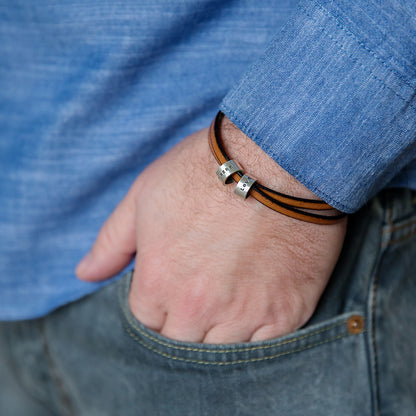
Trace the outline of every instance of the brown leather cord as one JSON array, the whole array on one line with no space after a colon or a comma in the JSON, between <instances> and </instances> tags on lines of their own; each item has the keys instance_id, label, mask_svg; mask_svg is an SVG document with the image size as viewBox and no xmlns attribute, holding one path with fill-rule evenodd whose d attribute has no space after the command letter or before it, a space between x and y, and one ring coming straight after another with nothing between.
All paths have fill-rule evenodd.
<instances>
[{"instance_id":1,"label":"brown leather cord","mask_svg":"<svg viewBox=\"0 0 416 416\"><path fill-rule=\"evenodd\" d=\"M324 215L307 212L301 209L315 210L319 211L324 210L330 210L338 212L332 206L321 200L317 200L307 199L290 196L268 188L256 182L254 183L248 194L264 205L280 213L299 220L319 224L333 224L338 222L347 215L343 213L335 215ZM220 127L224 114L219 112L209 128L209 142L210 148L215 158L220 165L230 160L223 147L220 137ZM243 175L240 171L231 176L234 181L238 183Z\"/></svg>"}]
</instances>

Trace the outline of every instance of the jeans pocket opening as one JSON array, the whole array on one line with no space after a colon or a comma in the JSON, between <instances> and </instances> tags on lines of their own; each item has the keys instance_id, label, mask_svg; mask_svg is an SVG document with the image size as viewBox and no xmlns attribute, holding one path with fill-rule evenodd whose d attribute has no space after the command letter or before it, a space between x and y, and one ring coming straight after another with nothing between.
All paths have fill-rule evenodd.
<instances>
[{"instance_id":1,"label":"jeans pocket opening","mask_svg":"<svg viewBox=\"0 0 416 416\"><path fill-rule=\"evenodd\" d=\"M167 338L148 328L138 321L131 312L129 307L128 298L132 276L131 271L120 281L119 292L119 299L124 328L130 337L141 346L167 359L191 363L197 365L213 365L220 366L246 364L277 359L313 348L326 343L333 342L349 336L356 336L366 332L365 325L358 331L351 330L352 320L364 315L359 311L352 311L334 317L320 323L305 327L287 335L273 339L255 342L228 344L210 344L183 342Z\"/></svg>"}]
</instances>

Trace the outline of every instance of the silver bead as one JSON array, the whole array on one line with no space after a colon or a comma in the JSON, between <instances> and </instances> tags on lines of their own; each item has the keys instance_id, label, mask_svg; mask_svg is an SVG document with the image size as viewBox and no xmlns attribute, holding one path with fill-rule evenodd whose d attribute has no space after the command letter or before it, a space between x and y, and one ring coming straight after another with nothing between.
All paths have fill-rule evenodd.
<instances>
[{"instance_id":1,"label":"silver bead","mask_svg":"<svg viewBox=\"0 0 416 416\"><path fill-rule=\"evenodd\" d=\"M236 187L234 192L238 195L244 199L246 199L248 196L249 191L256 181L256 180L246 175L243 175L243 176L238 183Z\"/></svg>"},{"instance_id":2,"label":"silver bead","mask_svg":"<svg viewBox=\"0 0 416 416\"><path fill-rule=\"evenodd\" d=\"M230 176L237 172L241 172L241 170L233 160L229 160L223 164L217 169L216 173L218 177L222 182L224 185L228 183L230 183L231 179Z\"/></svg>"}]
</instances>

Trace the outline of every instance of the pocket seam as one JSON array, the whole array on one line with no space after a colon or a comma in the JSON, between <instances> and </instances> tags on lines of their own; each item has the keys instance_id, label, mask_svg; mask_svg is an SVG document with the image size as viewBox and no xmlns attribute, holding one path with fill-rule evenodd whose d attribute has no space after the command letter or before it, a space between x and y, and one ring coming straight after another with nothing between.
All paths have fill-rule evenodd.
<instances>
[{"instance_id":1,"label":"pocket seam","mask_svg":"<svg viewBox=\"0 0 416 416\"><path fill-rule=\"evenodd\" d=\"M294 338L265 345L255 345L246 347L234 348L222 348L215 350L215 343L212 348L202 347L190 347L174 345L168 341L164 341L157 338L146 332L130 319L129 313L123 305L124 314L130 326L139 332L142 336L164 347L180 351L197 352L220 353L228 353L233 352L233 353L253 351L273 348L292 343L332 329L347 323L348 319L343 320L334 324L327 326L315 331Z\"/></svg>"},{"instance_id":2,"label":"pocket seam","mask_svg":"<svg viewBox=\"0 0 416 416\"><path fill-rule=\"evenodd\" d=\"M348 333L342 334L304 347L282 352L270 356L253 358L242 360L236 360L220 362L216 361L209 361L180 357L167 353L161 351L144 342L136 335L135 335L131 329L125 326L126 331L134 340L147 349L157 354L169 359L184 362L203 365L226 366L228 365L245 364L270 360L284 356L300 352L328 343L350 336L352 335ZM224 351L206 350L205 352L222 352ZM363 334L368 331L364 331L360 334ZM234 352L238 352L235 349Z\"/></svg>"},{"instance_id":3,"label":"pocket seam","mask_svg":"<svg viewBox=\"0 0 416 416\"><path fill-rule=\"evenodd\" d=\"M125 298L128 296L129 284L131 278L131 274L120 281L119 302L125 330L132 339L147 349L169 359L185 362L207 365L220 365L239 364L263 361L272 359L302 351L327 343L352 335L348 331L326 339L304 346L273 354L269 356L255 357L237 360L213 361L202 360L173 355L176 352L184 351L188 352L217 354L250 352L263 351L297 342L319 334L347 324L348 320L355 312L350 312L346 314L344 319L340 316L333 318L338 320L338 322L329 324L311 332L289 338L285 340L258 345L254 345L245 347L230 347L228 348L224 345L213 345L209 347L195 347L183 345L173 345L178 341L166 339L167 340L160 339L147 332L147 327L141 328L140 322L134 322L134 317L128 307L128 303ZM157 346L167 348L171 353L159 350ZM151 345L152 341L156 346ZM133 331L138 331L138 335ZM360 334L365 334L365 330Z\"/></svg>"}]
</instances>

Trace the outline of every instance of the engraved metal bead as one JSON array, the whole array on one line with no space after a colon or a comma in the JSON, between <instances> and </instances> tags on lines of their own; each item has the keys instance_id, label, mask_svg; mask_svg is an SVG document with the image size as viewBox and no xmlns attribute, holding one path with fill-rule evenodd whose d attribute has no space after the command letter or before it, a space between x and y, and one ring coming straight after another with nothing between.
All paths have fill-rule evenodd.
<instances>
[{"instance_id":1,"label":"engraved metal bead","mask_svg":"<svg viewBox=\"0 0 416 416\"><path fill-rule=\"evenodd\" d=\"M235 193L244 199L246 199L248 196L249 191L256 181L256 180L246 175L243 175L243 176L238 183L234 191Z\"/></svg>"},{"instance_id":2,"label":"engraved metal bead","mask_svg":"<svg viewBox=\"0 0 416 416\"><path fill-rule=\"evenodd\" d=\"M234 173L241 172L241 170L238 166L233 160L229 160L223 164L217 169L216 173L218 177L222 182L224 185L230 183L231 181L231 177Z\"/></svg>"}]
</instances>

